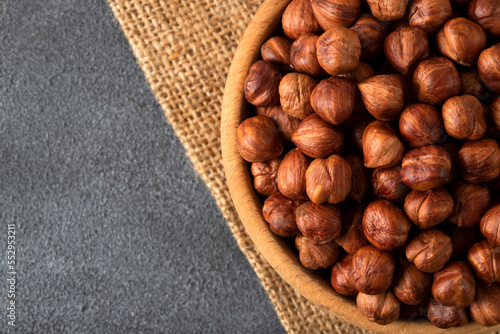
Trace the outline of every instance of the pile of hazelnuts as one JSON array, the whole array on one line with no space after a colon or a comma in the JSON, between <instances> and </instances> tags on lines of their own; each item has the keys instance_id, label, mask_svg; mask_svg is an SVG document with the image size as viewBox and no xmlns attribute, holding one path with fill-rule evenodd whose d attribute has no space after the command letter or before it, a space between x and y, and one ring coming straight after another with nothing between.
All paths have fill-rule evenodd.
<instances>
[{"instance_id":1,"label":"pile of hazelnuts","mask_svg":"<svg viewBox=\"0 0 500 334\"><path fill-rule=\"evenodd\" d=\"M383 325L391 323L402 315L412 318L425 317L440 328L464 325L469 317L485 327L500 323L500 0L292 0L282 15L282 31L262 44L261 57L250 68L244 87L245 99L254 106L254 115L244 120L237 130L237 144L242 157L250 163L255 190L265 198L262 212L272 231L279 236L294 239L300 261L306 268L331 270L331 286L342 296L356 296L357 307L369 320Z\"/></svg>"}]
</instances>

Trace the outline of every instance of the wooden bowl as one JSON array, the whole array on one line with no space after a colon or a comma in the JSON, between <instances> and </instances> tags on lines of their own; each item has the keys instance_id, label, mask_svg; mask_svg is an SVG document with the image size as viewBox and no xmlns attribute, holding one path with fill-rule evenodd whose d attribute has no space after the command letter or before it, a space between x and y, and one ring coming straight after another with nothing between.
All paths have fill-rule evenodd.
<instances>
[{"instance_id":1,"label":"wooden bowl","mask_svg":"<svg viewBox=\"0 0 500 334\"><path fill-rule=\"evenodd\" d=\"M382 333L423 333L427 334L448 332L457 333L484 333L500 330L500 325L493 327L483 327L471 321L465 326L443 330L436 327L429 322L414 322L403 320L398 320L386 326L382 326L368 321L359 311L354 301L339 295L333 289L327 280L317 274L313 273L302 266L296 254L284 240L272 233L267 222L263 218L261 211L263 204L254 190L248 163L242 159L238 151L236 141L238 125L249 115L249 104L245 101L243 86L250 67L260 56L260 47L276 30L281 22L281 15L286 7L290 0L268 0L263 3L250 23L240 42L230 68L226 83L222 108L222 121L221 128L223 161L228 184L234 204L246 231L264 257L279 275L298 292L313 303L328 310L333 315L342 320L363 328Z\"/></svg>"}]
</instances>

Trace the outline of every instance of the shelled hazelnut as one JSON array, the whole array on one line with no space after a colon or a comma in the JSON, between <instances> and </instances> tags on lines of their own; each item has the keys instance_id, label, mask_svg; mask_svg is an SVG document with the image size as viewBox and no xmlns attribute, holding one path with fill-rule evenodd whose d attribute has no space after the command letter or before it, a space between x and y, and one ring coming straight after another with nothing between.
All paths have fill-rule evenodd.
<instances>
[{"instance_id":1,"label":"shelled hazelnut","mask_svg":"<svg viewBox=\"0 0 500 334\"><path fill-rule=\"evenodd\" d=\"M443 188L438 188L438 189L423 191L412 190L406 197L404 203L404 209L407 216L414 224L423 229L429 228L443 222L452 213L454 206L453 197Z\"/></svg>"},{"instance_id":2,"label":"shelled hazelnut","mask_svg":"<svg viewBox=\"0 0 500 334\"><path fill-rule=\"evenodd\" d=\"M270 160L263 162L258 162L252 163L251 168L251 172L254 178L253 184L256 191L263 195L267 195L268 196L273 194L279 192L277 184L277 172L282 159L282 157L277 157Z\"/></svg>"},{"instance_id":3,"label":"shelled hazelnut","mask_svg":"<svg viewBox=\"0 0 500 334\"><path fill-rule=\"evenodd\" d=\"M500 130L500 96L499 94L491 103L490 108L492 117L496 127Z\"/></svg>"},{"instance_id":4,"label":"shelled hazelnut","mask_svg":"<svg viewBox=\"0 0 500 334\"><path fill-rule=\"evenodd\" d=\"M351 168L352 175L351 190L348 196L348 198L358 203L362 203L367 197L371 191L371 186L370 182L371 176L371 171L364 166L363 158L350 152L345 158Z\"/></svg>"},{"instance_id":5,"label":"shelled hazelnut","mask_svg":"<svg viewBox=\"0 0 500 334\"><path fill-rule=\"evenodd\" d=\"M366 0L367 4L368 4L373 15L377 18L382 21L389 21L401 19L405 15L407 7L409 0Z\"/></svg>"},{"instance_id":6,"label":"shelled hazelnut","mask_svg":"<svg viewBox=\"0 0 500 334\"><path fill-rule=\"evenodd\" d=\"M475 141L469 141L458 150L457 161L459 170L464 179L473 183L487 182L494 179L500 175L500 149L497 142L493 139L489 138L485 138Z\"/></svg>"},{"instance_id":7,"label":"shelled hazelnut","mask_svg":"<svg viewBox=\"0 0 500 334\"><path fill-rule=\"evenodd\" d=\"M404 146L398 137L396 132L390 124L378 120L371 123L364 129L362 141L365 166L369 168L383 168L395 166L401 161L404 151Z\"/></svg>"},{"instance_id":8,"label":"shelled hazelnut","mask_svg":"<svg viewBox=\"0 0 500 334\"><path fill-rule=\"evenodd\" d=\"M413 0L410 4L408 10L409 25L415 27L421 28L426 34L431 34L437 31L452 15L452 8L449 0Z\"/></svg>"},{"instance_id":9,"label":"shelled hazelnut","mask_svg":"<svg viewBox=\"0 0 500 334\"><path fill-rule=\"evenodd\" d=\"M469 4L467 10L467 15L470 19L483 27L483 29L490 33L492 35L498 37L500 36L500 3L496 0L472 0Z\"/></svg>"},{"instance_id":10,"label":"shelled hazelnut","mask_svg":"<svg viewBox=\"0 0 500 334\"><path fill-rule=\"evenodd\" d=\"M317 59L317 55L316 44L318 36L310 33L306 33L301 35L295 40L291 46L290 51L290 60L291 64L296 71L309 75L318 77L322 77L326 75L326 73L320 65Z\"/></svg>"},{"instance_id":11,"label":"shelled hazelnut","mask_svg":"<svg viewBox=\"0 0 500 334\"><path fill-rule=\"evenodd\" d=\"M281 163L278 169L277 178L277 182L280 193L287 197L294 199L307 199L306 188L306 171L312 159L303 154L299 149L293 149L286 154Z\"/></svg>"},{"instance_id":12,"label":"shelled hazelnut","mask_svg":"<svg viewBox=\"0 0 500 334\"><path fill-rule=\"evenodd\" d=\"M353 30L343 27L332 27L319 37L316 44L318 61L321 67L328 73L333 76L340 74L349 72L355 69L358 65L361 52L361 46L360 41L357 35Z\"/></svg>"},{"instance_id":13,"label":"shelled hazelnut","mask_svg":"<svg viewBox=\"0 0 500 334\"><path fill-rule=\"evenodd\" d=\"M365 315L369 321L375 322L381 325L386 325L393 322L399 317L401 305L399 301L391 290L388 290L382 293L374 295L366 294L361 292L357 295L356 302L358 307L363 315Z\"/></svg>"},{"instance_id":14,"label":"shelled hazelnut","mask_svg":"<svg viewBox=\"0 0 500 334\"><path fill-rule=\"evenodd\" d=\"M356 87L350 80L338 77L331 77L321 81L314 89L311 96L311 105L315 112L324 120L334 125L339 125L346 121L352 113L355 105Z\"/></svg>"},{"instance_id":15,"label":"shelled hazelnut","mask_svg":"<svg viewBox=\"0 0 500 334\"><path fill-rule=\"evenodd\" d=\"M489 285L483 282L479 282L475 299L470 306L470 312L473 320L483 326L491 326L500 324L500 303L497 302L500 300L500 283L494 283Z\"/></svg>"},{"instance_id":16,"label":"shelled hazelnut","mask_svg":"<svg viewBox=\"0 0 500 334\"><path fill-rule=\"evenodd\" d=\"M296 213L296 218L297 226L302 235L306 237L310 242L317 244L323 244L335 240L340 235L341 229L341 215L339 209L333 205L327 203L320 205L314 203L310 201L306 201L297 208Z\"/></svg>"},{"instance_id":17,"label":"shelled hazelnut","mask_svg":"<svg viewBox=\"0 0 500 334\"><path fill-rule=\"evenodd\" d=\"M352 296L357 294L358 292L355 287L353 278L352 273L352 254L346 254L340 260L336 262L332 268L331 277L331 284L335 291L342 295L347 296Z\"/></svg>"},{"instance_id":18,"label":"shelled hazelnut","mask_svg":"<svg viewBox=\"0 0 500 334\"><path fill-rule=\"evenodd\" d=\"M451 257L452 251L452 242L450 237L436 228L429 228L431 229L422 230L408 242L405 249L407 258L410 262L414 263L418 269L426 273L433 273L441 270Z\"/></svg>"},{"instance_id":19,"label":"shelled hazelnut","mask_svg":"<svg viewBox=\"0 0 500 334\"><path fill-rule=\"evenodd\" d=\"M399 130L402 138L408 145L414 148L418 148L423 146L437 144L442 142L446 135L441 114L431 105L420 103L408 105L401 113L399 120Z\"/></svg>"},{"instance_id":20,"label":"shelled hazelnut","mask_svg":"<svg viewBox=\"0 0 500 334\"><path fill-rule=\"evenodd\" d=\"M315 16L322 28L326 30L339 26L348 27L356 20L360 10L360 0L311 0L311 6Z\"/></svg>"},{"instance_id":21,"label":"shelled hazelnut","mask_svg":"<svg viewBox=\"0 0 500 334\"><path fill-rule=\"evenodd\" d=\"M270 118L273 122L283 143L291 143L291 138L293 133L300 123L300 120L287 114L281 107L279 104L278 106L266 107L256 107L256 114L260 116L265 116Z\"/></svg>"},{"instance_id":22,"label":"shelled hazelnut","mask_svg":"<svg viewBox=\"0 0 500 334\"><path fill-rule=\"evenodd\" d=\"M430 52L428 40L425 33L422 29L414 27L404 27L389 34L384 43L384 52L392 67L404 75L411 73L420 62L429 56Z\"/></svg>"},{"instance_id":23,"label":"shelled hazelnut","mask_svg":"<svg viewBox=\"0 0 500 334\"><path fill-rule=\"evenodd\" d=\"M444 124L447 133L453 137L459 139L476 140L482 138L486 130L486 124L482 104L475 96L469 95L463 95L461 96L454 96L445 101L442 107L442 112Z\"/></svg>"},{"instance_id":24,"label":"shelled hazelnut","mask_svg":"<svg viewBox=\"0 0 500 334\"><path fill-rule=\"evenodd\" d=\"M350 194L352 180L351 179L352 173L349 165L345 159L338 155L332 155L326 159L319 158L312 161L307 169L305 177L306 183L306 189L307 195L311 201L317 204L321 204L325 202L336 204L342 202Z\"/></svg>"},{"instance_id":25,"label":"shelled hazelnut","mask_svg":"<svg viewBox=\"0 0 500 334\"><path fill-rule=\"evenodd\" d=\"M485 84L495 93L499 93L500 91L500 42L491 47L483 50L480 55L477 63L478 71L480 77Z\"/></svg>"},{"instance_id":26,"label":"shelled hazelnut","mask_svg":"<svg viewBox=\"0 0 500 334\"><path fill-rule=\"evenodd\" d=\"M310 0L292 0L284 11L282 17L282 24L283 32L290 38L294 40L304 33L309 33L318 34L322 30L314 14L312 9Z\"/></svg>"},{"instance_id":27,"label":"shelled hazelnut","mask_svg":"<svg viewBox=\"0 0 500 334\"><path fill-rule=\"evenodd\" d=\"M267 198L264 202L262 211L265 221L270 224L270 229L277 235L285 237L291 237L297 235L299 232L296 221L296 210L302 201L298 200L293 200L286 197L279 193L275 193Z\"/></svg>"},{"instance_id":28,"label":"shelled hazelnut","mask_svg":"<svg viewBox=\"0 0 500 334\"><path fill-rule=\"evenodd\" d=\"M468 252L467 259L477 278L489 284L496 282L500 282L500 247L491 245L486 239L473 245Z\"/></svg>"},{"instance_id":29,"label":"shelled hazelnut","mask_svg":"<svg viewBox=\"0 0 500 334\"><path fill-rule=\"evenodd\" d=\"M482 233L493 245L500 246L500 203L490 208L484 215L481 220L480 225L480 229Z\"/></svg>"},{"instance_id":30,"label":"shelled hazelnut","mask_svg":"<svg viewBox=\"0 0 500 334\"><path fill-rule=\"evenodd\" d=\"M478 72L476 68L467 68L465 69L460 69L459 72L461 84L460 94L464 95L465 94L473 95L474 96L481 101L487 100L491 95L488 89L485 87L480 78Z\"/></svg>"},{"instance_id":31,"label":"shelled hazelnut","mask_svg":"<svg viewBox=\"0 0 500 334\"><path fill-rule=\"evenodd\" d=\"M313 112L310 102L310 97L312 92L316 85L316 81L311 77L304 74L292 72L285 75L281 80L279 84L279 95L280 103L284 111L290 115L299 119L302 120Z\"/></svg>"},{"instance_id":32,"label":"shelled hazelnut","mask_svg":"<svg viewBox=\"0 0 500 334\"><path fill-rule=\"evenodd\" d=\"M285 38L278 36L274 36L269 39L262 45L261 50L261 55L264 61L268 61L272 63L276 66L278 70L285 72L289 72L293 70L293 66L291 65L290 56L291 42Z\"/></svg>"},{"instance_id":33,"label":"shelled hazelnut","mask_svg":"<svg viewBox=\"0 0 500 334\"><path fill-rule=\"evenodd\" d=\"M282 76L276 67L270 62L261 60L263 61L258 61L251 66L247 77L244 84L244 91L246 100L256 106L263 107L275 105L279 103L279 91L278 93L279 86Z\"/></svg>"},{"instance_id":34,"label":"shelled hazelnut","mask_svg":"<svg viewBox=\"0 0 500 334\"><path fill-rule=\"evenodd\" d=\"M380 250L371 245L367 245L357 250L352 257L352 276L353 274L355 288L360 292L367 294L380 294L387 290L391 285L395 268L395 264L393 256L386 252Z\"/></svg>"},{"instance_id":35,"label":"shelled hazelnut","mask_svg":"<svg viewBox=\"0 0 500 334\"><path fill-rule=\"evenodd\" d=\"M396 297L403 303L410 305L417 305L423 302L430 292L432 281L431 275L421 271L413 264L408 262L404 262L397 271L394 279L393 288Z\"/></svg>"},{"instance_id":36,"label":"shelled hazelnut","mask_svg":"<svg viewBox=\"0 0 500 334\"><path fill-rule=\"evenodd\" d=\"M303 266L309 269L315 270L322 268L327 268L333 265L336 261L340 253L340 248L335 242L331 242L320 244L315 244L305 237L301 235L297 235L295 241L295 245L299 252L299 259Z\"/></svg>"},{"instance_id":37,"label":"shelled hazelnut","mask_svg":"<svg viewBox=\"0 0 500 334\"><path fill-rule=\"evenodd\" d=\"M254 116L243 121L239 126L237 130L237 143L238 149L244 160L251 162L258 162L270 160L282 154L283 146L277 130L272 120L265 116Z\"/></svg>"},{"instance_id":38,"label":"shelled hazelnut","mask_svg":"<svg viewBox=\"0 0 500 334\"><path fill-rule=\"evenodd\" d=\"M397 118L403 109L404 103L403 82L400 75L392 74L390 75L379 75L371 77L357 85L358 86L363 103L369 113L377 119L383 121L389 121Z\"/></svg>"},{"instance_id":39,"label":"shelled hazelnut","mask_svg":"<svg viewBox=\"0 0 500 334\"><path fill-rule=\"evenodd\" d=\"M468 321L468 317L467 312L465 308L459 308L452 306L446 306L439 303L436 300L432 299L428 307L428 318L435 326L439 328L444 329L452 327L456 327L465 325Z\"/></svg>"},{"instance_id":40,"label":"shelled hazelnut","mask_svg":"<svg viewBox=\"0 0 500 334\"><path fill-rule=\"evenodd\" d=\"M356 32L360 40L361 46L361 59L370 59L378 55L383 52L383 44L387 34L387 30L384 24L372 15L364 13L360 15L357 21L349 28Z\"/></svg>"},{"instance_id":41,"label":"shelled hazelnut","mask_svg":"<svg viewBox=\"0 0 500 334\"><path fill-rule=\"evenodd\" d=\"M446 306L452 306L458 308L469 306L474 299L475 293L476 283L474 275L467 263L462 261L450 261L444 268L434 274L434 277L431 289L434 299L439 303Z\"/></svg>"},{"instance_id":42,"label":"shelled hazelnut","mask_svg":"<svg viewBox=\"0 0 500 334\"><path fill-rule=\"evenodd\" d=\"M468 228L476 226L480 221L482 217L491 204L490 192L488 188L485 184L473 184L463 180L455 181L450 188L450 193L452 196L454 203L453 211L448 218L448 221L460 227L464 227Z\"/></svg>"},{"instance_id":43,"label":"shelled hazelnut","mask_svg":"<svg viewBox=\"0 0 500 334\"><path fill-rule=\"evenodd\" d=\"M400 174L401 166L393 166L395 167L383 168L379 168L374 170L371 178L371 184L375 194L379 199L383 199L397 203L405 200L405 198L411 190L403 181Z\"/></svg>"},{"instance_id":44,"label":"shelled hazelnut","mask_svg":"<svg viewBox=\"0 0 500 334\"><path fill-rule=\"evenodd\" d=\"M365 208L359 205L350 208L342 213L342 217L341 219L342 223L341 234L335 239L336 243L340 245L348 254L353 254L359 249L364 246L368 245L369 243L364 234L363 229L362 221Z\"/></svg>"}]
</instances>

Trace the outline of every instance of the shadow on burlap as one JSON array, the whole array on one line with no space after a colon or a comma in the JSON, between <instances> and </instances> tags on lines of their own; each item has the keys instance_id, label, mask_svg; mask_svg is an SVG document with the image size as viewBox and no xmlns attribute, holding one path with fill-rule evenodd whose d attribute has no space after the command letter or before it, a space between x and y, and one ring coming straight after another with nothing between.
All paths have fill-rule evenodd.
<instances>
[{"instance_id":1,"label":"shadow on burlap","mask_svg":"<svg viewBox=\"0 0 500 334\"><path fill-rule=\"evenodd\" d=\"M225 81L231 60L246 27L261 3L261 0L236 1L186 0L108 0L156 97L163 109L167 118L186 150L196 170L207 185L221 210L239 246L250 262L270 298L285 329L290 333L316 333L321 332L344 333L368 333L350 324L342 322L308 301L281 279L265 260L248 237L232 203L224 174L220 144L220 113Z\"/></svg>"}]
</instances>

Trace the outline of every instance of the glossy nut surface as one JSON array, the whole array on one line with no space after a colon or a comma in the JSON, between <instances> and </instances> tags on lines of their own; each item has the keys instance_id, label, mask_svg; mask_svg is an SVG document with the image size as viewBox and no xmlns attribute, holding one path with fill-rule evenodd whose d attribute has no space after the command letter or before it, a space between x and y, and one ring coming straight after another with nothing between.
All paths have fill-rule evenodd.
<instances>
[{"instance_id":1,"label":"glossy nut surface","mask_svg":"<svg viewBox=\"0 0 500 334\"><path fill-rule=\"evenodd\" d=\"M415 27L421 28L426 34L431 34L437 31L452 15L452 8L449 0L413 0L410 4L408 10L409 25Z\"/></svg>"},{"instance_id":2,"label":"glossy nut surface","mask_svg":"<svg viewBox=\"0 0 500 334\"><path fill-rule=\"evenodd\" d=\"M460 227L470 228L479 224L480 220L491 204L490 192L488 188L485 184L474 184L463 180L455 181L450 188L450 193L452 196L454 203L454 208L451 214L448 218L448 221Z\"/></svg>"},{"instance_id":3,"label":"glossy nut surface","mask_svg":"<svg viewBox=\"0 0 500 334\"><path fill-rule=\"evenodd\" d=\"M275 193L267 198L264 202L262 211L264 220L270 224L270 229L276 234L283 237L291 237L297 235L299 232L296 222L296 209L301 203L301 201L293 200L286 197L279 193Z\"/></svg>"},{"instance_id":4,"label":"glossy nut surface","mask_svg":"<svg viewBox=\"0 0 500 334\"><path fill-rule=\"evenodd\" d=\"M338 155L332 155L326 159L319 158L314 160L307 169L305 177L306 179L306 189L309 199L316 204L321 204L325 202L336 204L344 201L350 192L351 188L351 182L352 173L349 165L345 159Z\"/></svg>"},{"instance_id":5,"label":"glossy nut surface","mask_svg":"<svg viewBox=\"0 0 500 334\"><path fill-rule=\"evenodd\" d=\"M372 295L361 293L358 294L356 300L357 305L362 314L366 316L368 320L376 323L380 325L386 325L393 322L399 317L401 306L399 301L391 290L388 290L380 294Z\"/></svg>"},{"instance_id":6,"label":"glossy nut surface","mask_svg":"<svg viewBox=\"0 0 500 334\"><path fill-rule=\"evenodd\" d=\"M438 112L437 109L430 105L421 103L407 105L401 113L399 120L399 130L402 138L410 146L414 148L441 143L446 134L441 113Z\"/></svg>"},{"instance_id":7,"label":"glossy nut surface","mask_svg":"<svg viewBox=\"0 0 500 334\"><path fill-rule=\"evenodd\" d=\"M318 61L322 68L328 73L333 76L340 74L349 72L355 69L358 65L361 52L361 46L360 41L357 35L354 31L344 27L333 27L320 36L317 41L317 53Z\"/></svg>"},{"instance_id":8,"label":"glossy nut surface","mask_svg":"<svg viewBox=\"0 0 500 334\"><path fill-rule=\"evenodd\" d=\"M311 4L314 14L322 28L326 30L339 26L348 27L354 23L360 11L360 0L311 0Z\"/></svg>"},{"instance_id":9,"label":"glossy nut surface","mask_svg":"<svg viewBox=\"0 0 500 334\"><path fill-rule=\"evenodd\" d=\"M339 125L346 121L352 113L355 105L356 87L350 80L343 78L335 77L331 77L320 82L313 91L311 97L311 103L312 107L317 114L326 121L334 125Z\"/></svg>"},{"instance_id":10,"label":"glossy nut surface","mask_svg":"<svg viewBox=\"0 0 500 334\"><path fill-rule=\"evenodd\" d=\"M332 286L336 292L342 295L347 296L352 296L358 293L354 285L354 281L352 273L352 255L346 254L338 261L333 265L331 273L330 281Z\"/></svg>"},{"instance_id":11,"label":"glossy nut surface","mask_svg":"<svg viewBox=\"0 0 500 334\"><path fill-rule=\"evenodd\" d=\"M432 299L428 307L428 318L436 327L444 329L452 327L457 327L465 325L468 321L468 317L467 312L465 308L458 308L451 306L446 306L439 303L436 300Z\"/></svg>"},{"instance_id":12,"label":"glossy nut surface","mask_svg":"<svg viewBox=\"0 0 500 334\"><path fill-rule=\"evenodd\" d=\"M342 213L342 227L341 234L337 237L335 241L349 254L353 254L359 249L364 246L368 245L369 243L364 234L362 222L365 208L359 205L348 209Z\"/></svg>"},{"instance_id":13,"label":"glossy nut surface","mask_svg":"<svg viewBox=\"0 0 500 334\"><path fill-rule=\"evenodd\" d=\"M419 270L413 263L406 262L399 266L394 279L393 290L397 298L403 303L410 305L417 305L423 302L430 292L432 281L432 276Z\"/></svg>"},{"instance_id":14,"label":"glossy nut surface","mask_svg":"<svg viewBox=\"0 0 500 334\"><path fill-rule=\"evenodd\" d=\"M470 313L473 320L483 326L491 326L500 324L500 303L497 302L500 300L500 283L494 283L490 285L483 282L479 282L475 299L470 306Z\"/></svg>"},{"instance_id":15,"label":"glossy nut surface","mask_svg":"<svg viewBox=\"0 0 500 334\"><path fill-rule=\"evenodd\" d=\"M331 242L325 243L319 245L315 244L305 237L301 235L297 235L295 241L295 245L299 252L299 259L303 266L309 269L316 270L316 269L325 268L332 266L336 261L340 253L340 248L335 242Z\"/></svg>"},{"instance_id":16,"label":"glossy nut surface","mask_svg":"<svg viewBox=\"0 0 500 334\"><path fill-rule=\"evenodd\" d=\"M270 62L261 60L254 63L250 68L244 83L244 92L246 100L253 105L261 107L271 106L279 104L279 86L282 76L276 67Z\"/></svg>"},{"instance_id":17,"label":"glossy nut surface","mask_svg":"<svg viewBox=\"0 0 500 334\"><path fill-rule=\"evenodd\" d=\"M251 168L251 173L253 177L253 184L256 191L261 194L269 196L275 193L279 192L277 184L277 172L282 159L282 157L278 157L264 162L258 162L252 163Z\"/></svg>"},{"instance_id":18,"label":"glossy nut surface","mask_svg":"<svg viewBox=\"0 0 500 334\"><path fill-rule=\"evenodd\" d=\"M320 32L321 28L313 12L311 5L310 0L292 0L283 13L282 18L282 27L285 34L290 38L294 40L304 33L311 33L315 34Z\"/></svg>"},{"instance_id":19,"label":"glossy nut surface","mask_svg":"<svg viewBox=\"0 0 500 334\"><path fill-rule=\"evenodd\" d=\"M364 129L362 142L363 144L363 154L365 166L369 168L383 168L395 166L401 161L404 151L404 146L397 136L396 132L390 124L378 120L372 122Z\"/></svg>"},{"instance_id":20,"label":"glossy nut surface","mask_svg":"<svg viewBox=\"0 0 500 334\"><path fill-rule=\"evenodd\" d=\"M411 73L414 69L421 61L429 56L430 48L425 32L419 28L413 27L406 27L394 31L388 35L384 43L384 52L387 58L394 69L403 74Z\"/></svg>"},{"instance_id":21,"label":"glossy nut surface","mask_svg":"<svg viewBox=\"0 0 500 334\"><path fill-rule=\"evenodd\" d=\"M283 150L283 146L277 130L272 120L265 116L254 116L243 121L239 126L237 130L237 143L238 149L244 160L251 162L257 162L270 160L280 155Z\"/></svg>"},{"instance_id":22,"label":"glossy nut surface","mask_svg":"<svg viewBox=\"0 0 500 334\"><path fill-rule=\"evenodd\" d=\"M293 66L291 65L290 56L291 42L287 39L283 37L277 36L273 36L264 43L261 47L261 55L264 61L268 61L274 64L277 68L277 69L286 73L293 70Z\"/></svg>"},{"instance_id":23,"label":"glossy nut surface","mask_svg":"<svg viewBox=\"0 0 500 334\"><path fill-rule=\"evenodd\" d=\"M366 0L367 4L368 4L373 15L377 18L382 21L389 21L401 19L405 14L409 0Z\"/></svg>"},{"instance_id":24,"label":"glossy nut surface","mask_svg":"<svg viewBox=\"0 0 500 334\"><path fill-rule=\"evenodd\" d=\"M414 263L417 268L422 271L428 273L433 273L441 270L451 257L452 251L452 242L450 237L436 228L430 228L419 232L416 236L411 239L406 246L405 250L407 258L410 262Z\"/></svg>"},{"instance_id":25,"label":"glossy nut surface","mask_svg":"<svg viewBox=\"0 0 500 334\"><path fill-rule=\"evenodd\" d=\"M291 46L290 51L290 61L294 69L298 72L304 73L313 76L325 76L326 72L322 69L318 62L317 58L316 43L319 36L309 33L301 35L295 40Z\"/></svg>"},{"instance_id":26,"label":"glossy nut surface","mask_svg":"<svg viewBox=\"0 0 500 334\"><path fill-rule=\"evenodd\" d=\"M434 274L434 279L431 289L434 299L438 302L446 306L452 306L459 308L469 306L473 301L475 294L476 283L474 275L467 263L462 261L450 261L444 268Z\"/></svg>"},{"instance_id":27,"label":"glossy nut surface","mask_svg":"<svg viewBox=\"0 0 500 334\"><path fill-rule=\"evenodd\" d=\"M299 149L293 149L285 155L278 169L277 182L279 191L285 196L294 199L307 199L306 186L306 171L312 159L303 154Z\"/></svg>"},{"instance_id":28,"label":"glossy nut surface","mask_svg":"<svg viewBox=\"0 0 500 334\"><path fill-rule=\"evenodd\" d=\"M458 152L457 159L458 168L463 178L468 181L474 183L486 182L496 179L500 174L500 149L497 142L493 139L489 138L483 138L476 141L470 141L460 148Z\"/></svg>"},{"instance_id":29,"label":"glossy nut surface","mask_svg":"<svg viewBox=\"0 0 500 334\"><path fill-rule=\"evenodd\" d=\"M435 190L421 191L416 191L414 190L409 193L405 199L404 204L404 209L407 216L414 224L423 229L429 228L442 222L449 217L453 210L454 204L452 196L443 188L433 189Z\"/></svg>"},{"instance_id":30,"label":"glossy nut surface","mask_svg":"<svg viewBox=\"0 0 500 334\"><path fill-rule=\"evenodd\" d=\"M484 134L486 130L486 121L485 121L483 108L481 102L474 96L465 94L467 95L456 96L452 97L445 101L442 107L443 122L447 133L453 137L459 139L476 140L481 138Z\"/></svg>"},{"instance_id":31,"label":"glossy nut surface","mask_svg":"<svg viewBox=\"0 0 500 334\"><path fill-rule=\"evenodd\" d=\"M256 108L257 115L269 117L273 122L281 138L283 143L291 143L291 138L293 133L300 123L300 120L294 117L289 115L279 106L265 107L260 107Z\"/></svg>"},{"instance_id":32,"label":"glossy nut surface","mask_svg":"<svg viewBox=\"0 0 500 334\"><path fill-rule=\"evenodd\" d=\"M279 83L279 92L280 104L285 112L292 116L302 120L313 112L310 101L311 94L316 85L316 81L310 76L296 72L286 74Z\"/></svg>"},{"instance_id":33,"label":"glossy nut surface","mask_svg":"<svg viewBox=\"0 0 500 334\"><path fill-rule=\"evenodd\" d=\"M362 13L358 19L350 28L351 29L356 32L360 40L361 46L361 59L369 59L383 52L383 46L387 33L386 27L376 18L372 14Z\"/></svg>"},{"instance_id":34,"label":"glossy nut surface","mask_svg":"<svg viewBox=\"0 0 500 334\"><path fill-rule=\"evenodd\" d=\"M378 294L387 290L391 285L395 268L394 258L388 253L380 250L371 245L367 245L357 250L352 259L353 266L352 271L356 289L360 292L367 294Z\"/></svg>"},{"instance_id":35,"label":"glossy nut surface","mask_svg":"<svg viewBox=\"0 0 500 334\"><path fill-rule=\"evenodd\" d=\"M496 282L500 282L500 247L491 245L486 239L473 245L468 252L467 256L467 260L474 272L477 278L489 284Z\"/></svg>"},{"instance_id":36,"label":"glossy nut surface","mask_svg":"<svg viewBox=\"0 0 500 334\"><path fill-rule=\"evenodd\" d=\"M359 91L365 107L372 116L379 120L385 121L389 121L397 118L403 109L404 103L403 82L400 75L392 74L390 75L379 75L371 77L358 85Z\"/></svg>"},{"instance_id":37,"label":"glossy nut surface","mask_svg":"<svg viewBox=\"0 0 500 334\"><path fill-rule=\"evenodd\" d=\"M477 63L478 71L480 77L485 84L495 93L500 92L500 43L498 43L487 49L483 50L480 55Z\"/></svg>"},{"instance_id":38,"label":"glossy nut surface","mask_svg":"<svg viewBox=\"0 0 500 334\"><path fill-rule=\"evenodd\" d=\"M335 240L340 235L341 229L341 217L339 209L333 205L327 203L320 205L318 205L308 200L299 206L296 211L296 218L297 226L302 235L315 244L323 244Z\"/></svg>"},{"instance_id":39,"label":"glossy nut surface","mask_svg":"<svg viewBox=\"0 0 500 334\"><path fill-rule=\"evenodd\" d=\"M490 208L485 214L482 218L480 224L480 229L482 233L493 245L500 246L500 203Z\"/></svg>"},{"instance_id":40,"label":"glossy nut surface","mask_svg":"<svg viewBox=\"0 0 500 334\"><path fill-rule=\"evenodd\" d=\"M393 166L395 167L383 168L378 168L373 171L371 179L371 184L374 192L376 196L380 199L384 199L395 203L402 202L411 190L403 181L400 174L401 166Z\"/></svg>"}]
</instances>

